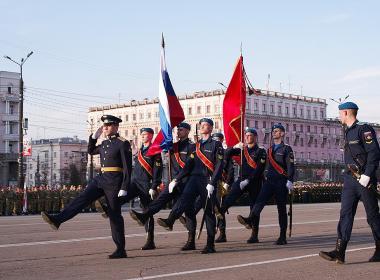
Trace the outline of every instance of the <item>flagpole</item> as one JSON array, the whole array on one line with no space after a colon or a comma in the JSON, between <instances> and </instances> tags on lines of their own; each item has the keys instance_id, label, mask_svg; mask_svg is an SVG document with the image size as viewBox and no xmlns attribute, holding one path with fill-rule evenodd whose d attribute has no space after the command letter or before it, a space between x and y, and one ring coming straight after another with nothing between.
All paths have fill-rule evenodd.
<instances>
[{"instance_id":1,"label":"flagpole","mask_svg":"<svg viewBox=\"0 0 380 280\"><path fill-rule=\"evenodd\" d=\"M243 139L243 102L241 102L240 103L240 124L241 128L240 135L240 142L242 142L243 143L243 147L241 149L240 154L241 170L240 175L240 179L242 182L243 176L243 152L244 146ZM242 67L241 71L244 71L243 61L242 50L242 43L241 45L241 55L242 63L241 67ZM240 98L241 101L243 100L242 96ZM242 95L243 94L241 92L240 95ZM245 87L245 83L244 81L244 85Z\"/></svg>"}]
</instances>

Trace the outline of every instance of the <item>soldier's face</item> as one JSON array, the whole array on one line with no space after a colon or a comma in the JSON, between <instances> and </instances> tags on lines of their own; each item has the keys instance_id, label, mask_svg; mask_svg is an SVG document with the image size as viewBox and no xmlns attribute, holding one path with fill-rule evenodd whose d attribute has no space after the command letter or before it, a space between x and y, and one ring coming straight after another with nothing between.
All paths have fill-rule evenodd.
<instances>
[{"instance_id":1,"label":"soldier's face","mask_svg":"<svg viewBox=\"0 0 380 280\"><path fill-rule=\"evenodd\" d=\"M109 136L117 133L118 129L119 126L115 124L103 124L103 134L104 132L105 136Z\"/></svg>"},{"instance_id":2,"label":"soldier's face","mask_svg":"<svg viewBox=\"0 0 380 280\"><path fill-rule=\"evenodd\" d=\"M279 139L283 137L285 133L281 130L281 129L277 128L272 131L272 135L273 139Z\"/></svg>"},{"instance_id":3,"label":"soldier's face","mask_svg":"<svg viewBox=\"0 0 380 280\"><path fill-rule=\"evenodd\" d=\"M177 129L177 137L180 139L184 139L188 138L189 132L191 132L187 129L182 127L178 128Z\"/></svg>"},{"instance_id":4,"label":"soldier's face","mask_svg":"<svg viewBox=\"0 0 380 280\"><path fill-rule=\"evenodd\" d=\"M212 126L207 122L202 122L200 125L200 133L203 134L210 134L212 132L213 128L213 126Z\"/></svg>"},{"instance_id":5,"label":"soldier's face","mask_svg":"<svg viewBox=\"0 0 380 280\"><path fill-rule=\"evenodd\" d=\"M246 133L245 135L245 139L247 144L256 144L257 142L257 136L255 134L251 133Z\"/></svg>"},{"instance_id":6,"label":"soldier's face","mask_svg":"<svg viewBox=\"0 0 380 280\"><path fill-rule=\"evenodd\" d=\"M153 134L152 134L148 132L145 131L141 133L141 139L143 143L147 143L151 142L153 138Z\"/></svg>"},{"instance_id":7,"label":"soldier's face","mask_svg":"<svg viewBox=\"0 0 380 280\"><path fill-rule=\"evenodd\" d=\"M348 113L347 110L339 110L339 116L341 124L344 125L346 124L346 121Z\"/></svg>"}]
</instances>

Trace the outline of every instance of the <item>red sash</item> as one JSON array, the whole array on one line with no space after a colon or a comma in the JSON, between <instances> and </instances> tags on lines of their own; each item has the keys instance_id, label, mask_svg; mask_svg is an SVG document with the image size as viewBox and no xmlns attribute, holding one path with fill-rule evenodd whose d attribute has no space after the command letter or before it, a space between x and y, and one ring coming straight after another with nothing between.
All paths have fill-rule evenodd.
<instances>
[{"instance_id":1,"label":"red sash","mask_svg":"<svg viewBox=\"0 0 380 280\"><path fill-rule=\"evenodd\" d=\"M248 164L251 168L256 169L257 167L257 165L255 161L253 160L248 151L248 149L245 145L243 149L244 155Z\"/></svg>"},{"instance_id":2,"label":"red sash","mask_svg":"<svg viewBox=\"0 0 380 280\"><path fill-rule=\"evenodd\" d=\"M184 160L183 162L182 159L180 157L178 149L178 143L175 143L173 146L173 150L174 156L177 162L181 168L184 168L185 164Z\"/></svg>"},{"instance_id":3,"label":"red sash","mask_svg":"<svg viewBox=\"0 0 380 280\"><path fill-rule=\"evenodd\" d=\"M269 162L279 174L287 177L288 176L286 172L274 159L272 155L272 147L270 147L268 152L268 156Z\"/></svg>"},{"instance_id":4,"label":"red sash","mask_svg":"<svg viewBox=\"0 0 380 280\"><path fill-rule=\"evenodd\" d=\"M142 154L141 149L140 149L138 153L138 160L141 165L152 178L153 176L153 172L152 168L147 162L144 158Z\"/></svg>"},{"instance_id":5,"label":"red sash","mask_svg":"<svg viewBox=\"0 0 380 280\"><path fill-rule=\"evenodd\" d=\"M212 174L214 171L214 165L202 152L200 148L200 142L197 142L196 145L196 154L198 157L202 162L209 170Z\"/></svg>"}]
</instances>

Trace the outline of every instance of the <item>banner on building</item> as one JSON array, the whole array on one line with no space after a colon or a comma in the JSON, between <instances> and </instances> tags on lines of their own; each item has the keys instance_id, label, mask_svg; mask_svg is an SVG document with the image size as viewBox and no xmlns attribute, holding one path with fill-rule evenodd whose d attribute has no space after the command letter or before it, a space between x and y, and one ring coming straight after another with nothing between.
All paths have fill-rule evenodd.
<instances>
[{"instance_id":1,"label":"banner on building","mask_svg":"<svg viewBox=\"0 0 380 280\"><path fill-rule=\"evenodd\" d=\"M32 154L32 152L31 139L27 137L24 137L23 142L23 153L22 151L23 156L31 156Z\"/></svg>"}]
</instances>

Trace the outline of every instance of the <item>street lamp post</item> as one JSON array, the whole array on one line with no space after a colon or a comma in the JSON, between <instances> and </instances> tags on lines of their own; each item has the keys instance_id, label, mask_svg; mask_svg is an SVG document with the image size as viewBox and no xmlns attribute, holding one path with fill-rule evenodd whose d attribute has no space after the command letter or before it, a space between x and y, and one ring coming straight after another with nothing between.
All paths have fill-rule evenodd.
<instances>
[{"instance_id":1,"label":"street lamp post","mask_svg":"<svg viewBox=\"0 0 380 280\"><path fill-rule=\"evenodd\" d=\"M12 57L6 56L3 57L7 59L18 65L20 68L20 85L19 89L20 93L19 100L19 148L18 169L18 186L23 189L24 182L23 161L23 108L23 104L24 98L23 93L24 89L23 74L23 66L24 64L27 60L33 53L33 51L27 55L25 59L23 57L19 63L11 58Z\"/></svg>"}]
</instances>

